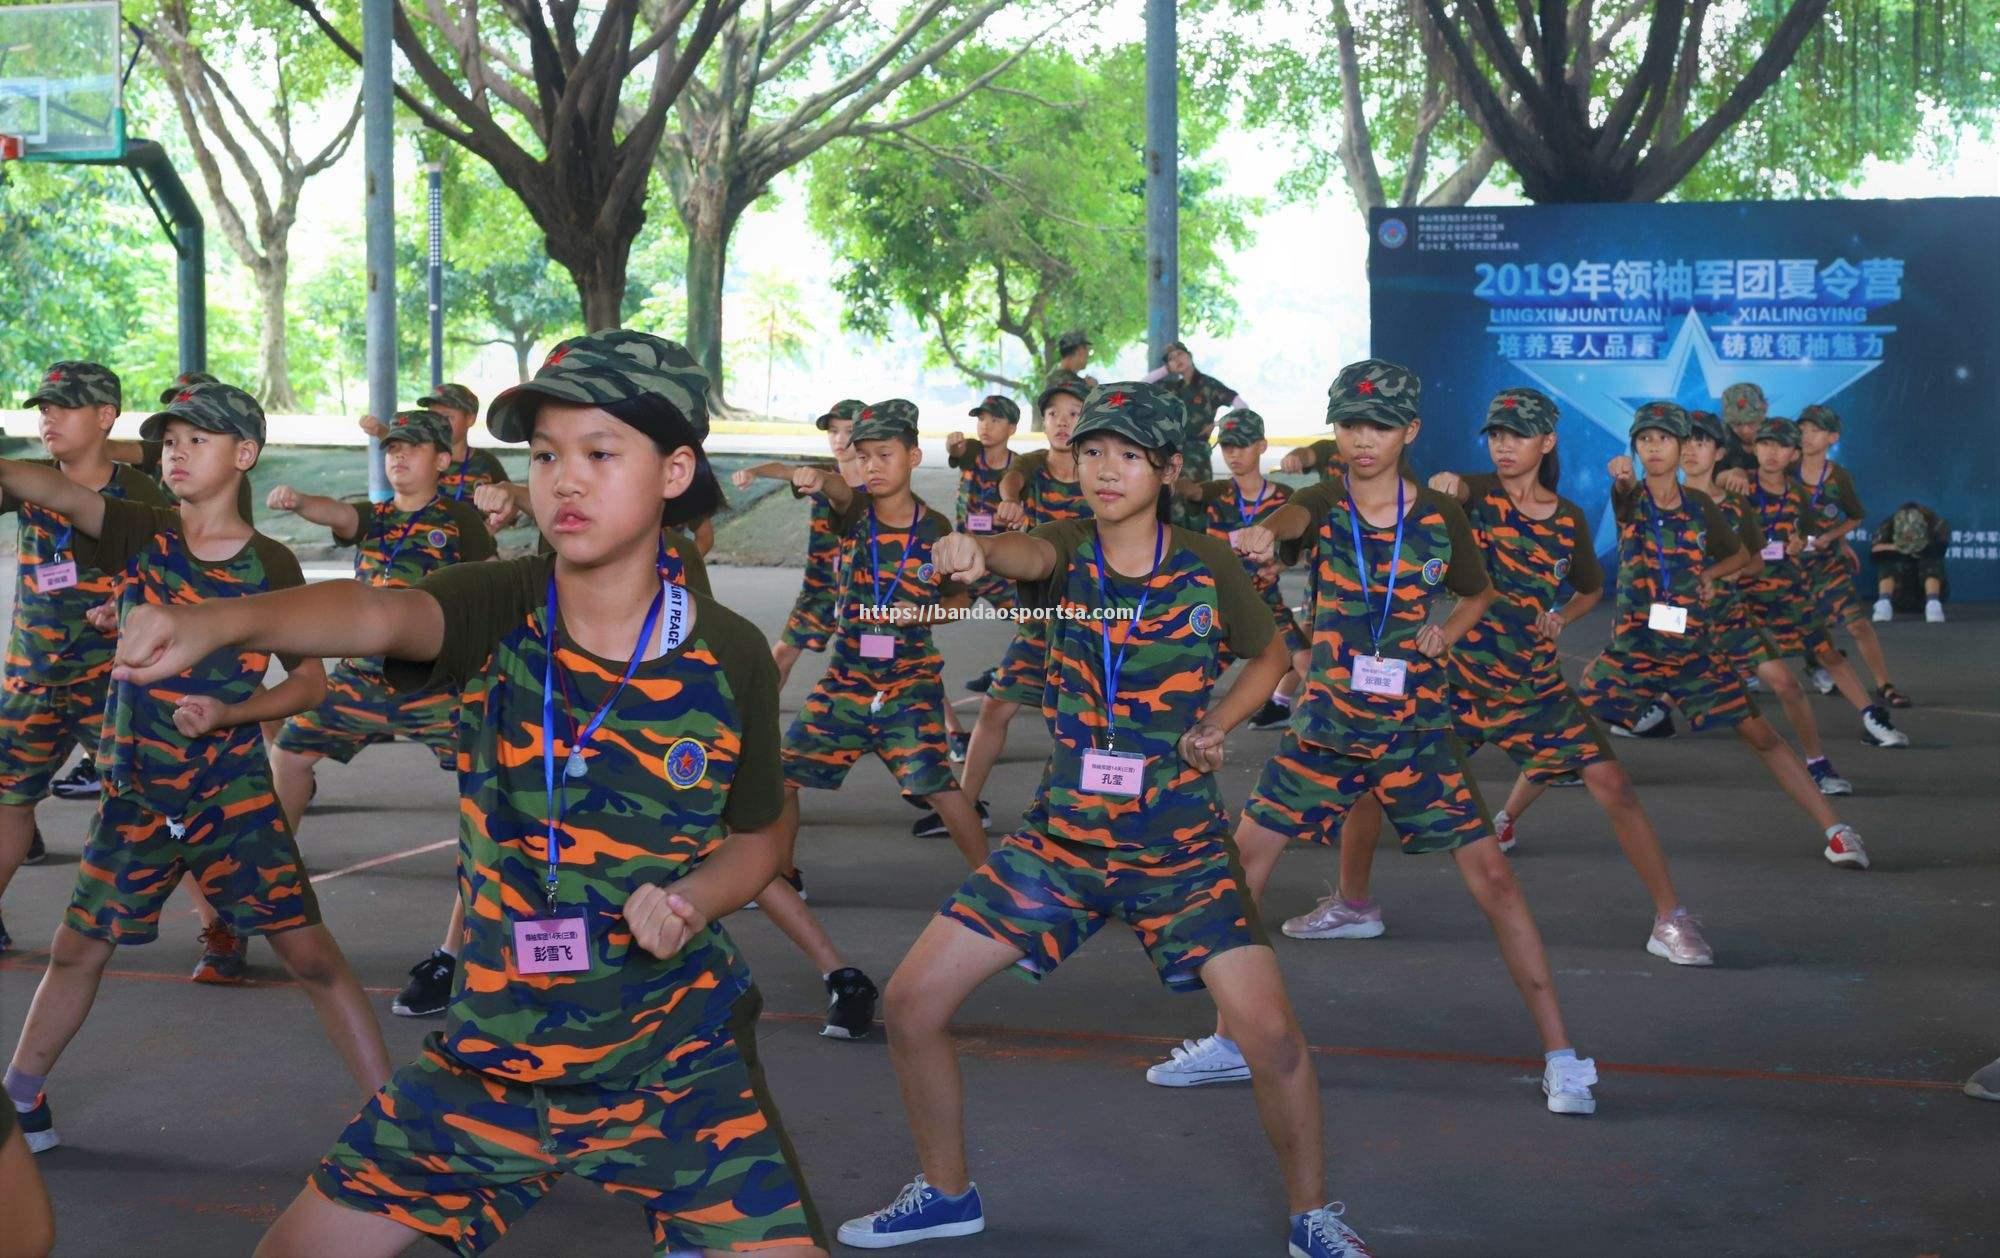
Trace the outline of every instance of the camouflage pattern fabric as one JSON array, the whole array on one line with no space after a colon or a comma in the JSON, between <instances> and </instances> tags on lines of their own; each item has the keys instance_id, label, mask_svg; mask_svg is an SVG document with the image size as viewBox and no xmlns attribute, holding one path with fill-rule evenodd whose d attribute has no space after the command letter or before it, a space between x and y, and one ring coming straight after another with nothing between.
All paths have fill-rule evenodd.
<instances>
[{"instance_id":1,"label":"camouflage pattern fabric","mask_svg":"<svg viewBox=\"0 0 2000 1258\"><path fill-rule=\"evenodd\" d=\"M1722 397L1722 417L1725 423L1732 425L1763 421L1768 413L1768 404L1761 387L1752 382L1738 382L1725 387Z\"/></svg>"},{"instance_id":2,"label":"camouflage pattern fabric","mask_svg":"<svg viewBox=\"0 0 2000 1258\"><path fill-rule=\"evenodd\" d=\"M441 414L430 410L397 410L385 427L385 435L378 440L382 443L430 444L436 451L449 452L452 446L451 423Z\"/></svg>"},{"instance_id":3,"label":"camouflage pattern fabric","mask_svg":"<svg viewBox=\"0 0 2000 1258\"><path fill-rule=\"evenodd\" d=\"M990 517L1001 503L1000 482L1015 463L1015 453L1009 449L1005 462L998 469L986 467L983 447L968 438L961 456L950 463L961 472L956 505L957 531L991 533L993 529L973 530L968 523L970 516L976 513ZM967 590L974 602L983 598L997 610L1014 606L1012 582L989 574Z\"/></svg>"},{"instance_id":4,"label":"camouflage pattern fabric","mask_svg":"<svg viewBox=\"0 0 2000 1258\"><path fill-rule=\"evenodd\" d=\"M1314 453L1315 461L1312 470L1322 482L1343 479L1346 473L1346 462L1340 453L1337 439L1322 439L1310 443L1308 448Z\"/></svg>"},{"instance_id":5,"label":"camouflage pattern fabric","mask_svg":"<svg viewBox=\"0 0 2000 1258\"><path fill-rule=\"evenodd\" d=\"M1059 356L1066 356L1078 349L1088 347L1092 344L1086 333L1081 330L1074 330L1061 334L1058 339L1057 350Z\"/></svg>"},{"instance_id":6,"label":"camouflage pattern fabric","mask_svg":"<svg viewBox=\"0 0 2000 1258\"><path fill-rule=\"evenodd\" d=\"M1495 474L1463 475L1468 495L1464 508L1474 538L1499 597L1448 654L1452 686L1490 697L1527 704L1568 694L1555 643L1533 632L1539 613L1561 606L1560 589L1566 584L1580 593L1595 593L1603 588L1603 575L1587 523L1577 504L1559 497L1553 514L1536 520L1520 510Z\"/></svg>"},{"instance_id":7,"label":"camouflage pattern fabric","mask_svg":"<svg viewBox=\"0 0 2000 1258\"><path fill-rule=\"evenodd\" d=\"M142 440L159 442L171 420L182 420L201 430L263 443L266 435L266 417L261 406L252 395L232 385L211 382L190 385L173 394L162 410L148 416L141 424L140 432Z\"/></svg>"},{"instance_id":8,"label":"camouflage pattern fabric","mask_svg":"<svg viewBox=\"0 0 2000 1258\"><path fill-rule=\"evenodd\" d=\"M486 422L493 435L503 442L518 443L528 440L536 411L544 401L600 406L646 396L658 397L679 412L702 438L709 432L708 377L684 346L653 335L635 331L613 330L569 338L555 346L531 380L502 392L489 407Z\"/></svg>"},{"instance_id":9,"label":"camouflage pattern fabric","mask_svg":"<svg viewBox=\"0 0 2000 1258\"><path fill-rule=\"evenodd\" d=\"M810 517L806 559L801 586L780 639L800 651L824 651L837 615L836 587L839 580L842 537L839 522L841 513L828 499L818 495L802 495L794 488L794 496L809 499ZM825 470L838 474L830 463Z\"/></svg>"},{"instance_id":10,"label":"camouflage pattern fabric","mask_svg":"<svg viewBox=\"0 0 2000 1258\"><path fill-rule=\"evenodd\" d=\"M33 410L44 404L65 408L79 408L108 405L122 410L122 384L117 374L101 364L87 361L63 361L52 364L45 372L35 391L21 403L21 409Z\"/></svg>"},{"instance_id":11,"label":"camouflage pattern fabric","mask_svg":"<svg viewBox=\"0 0 2000 1258\"><path fill-rule=\"evenodd\" d=\"M365 1105L315 1170L310 1183L330 1201L411 1227L467 1258L492 1246L566 1174L575 1174L617 1195L637 1199L645 1212L655 1253L701 1250L775 1252L827 1243L797 1160L766 1085L755 1047L755 988L742 996L730 1021L679 1043L657 1078L630 1086L535 1086L485 1076L450 1057L434 1041Z\"/></svg>"},{"instance_id":12,"label":"camouflage pattern fabric","mask_svg":"<svg viewBox=\"0 0 2000 1258\"><path fill-rule=\"evenodd\" d=\"M1389 427L1404 427L1419 418L1420 378L1408 368L1381 359L1367 359L1344 366L1328 389L1327 425L1346 423L1366 423Z\"/></svg>"},{"instance_id":13,"label":"camouflage pattern fabric","mask_svg":"<svg viewBox=\"0 0 2000 1258\"><path fill-rule=\"evenodd\" d=\"M1380 528L1361 520L1368 569L1367 593L1364 597L1344 482L1328 482L1296 492L1290 505L1305 510L1316 523L1300 539L1280 545L1280 558L1288 564L1305 555L1312 565L1311 671L1294 704L1293 727L1303 741L1360 758L1389 753L1407 730L1449 729L1447 665L1416 652L1412 640L1428 620L1433 605L1447 593L1464 597L1483 591L1488 581L1466 514L1455 500L1425 488L1409 488L1401 551L1394 554L1396 527ZM1399 697L1359 691L1352 684L1353 656L1370 652L1403 660L1407 670L1405 693ZM1391 570L1396 574L1395 602L1379 644L1372 642L1371 628L1380 624Z\"/></svg>"},{"instance_id":14,"label":"camouflage pattern fabric","mask_svg":"<svg viewBox=\"0 0 2000 1258\"><path fill-rule=\"evenodd\" d=\"M1246 816L1267 829L1321 845L1336 846L1346 813L1365 792L1377 798L1406 855L1450 851L1493 834L1490 816L1450 728L1423 729L1393 734L1370 745L1366 758L1302 740L1295 725L1282 736L1276 753L1266 765L1244 811Z\"/></svg>"},{"instance_id":15,"label":"camouflage pattern fabric","mask_svg":"<svg viewBox=\"0 0 2000 1258\"><path fill-rule=\"evenodd\" d=\"M1768 639L1780 658L1809 658L1817 646L1828 639L1813 594L1810 575L1801 556L1786 555L1765 561L1761 575L1738 583L1750 617ZM1799 535L1807 507L1805 491L1797 483L1788 481L1785 489L1774 494L1755 482L1749 498L1765 543L1786 546ZM1718 619L1727 637L1727 620Z\"/></svg>"},{"instance_id":16,"label":"camouflage pattern fabric","mask_svg":"<svg viewBox=\"0 0 2000 1258\"><path fill-rule=\"evenodd\" d=\"M873 440L908 438L914 439L917 435L919 414L917 406L906 399L894 398L869 405L857 414L850 438L851 443Z\"/></svg>"},{"instance_id":17,"label":"camouflage pattern fabric","mask_svg":"<svg viewBox=\"0 0 2000 1258\"><path fill-rule=\"evenodd\" d=\"M102 680L59 686L14 684L11 678L0 694L0 806L32 806L48 796L54 776L67 762L71 752L80 745L94 758L98 748L107 700L107 683Z\"/></svg>"},{"instance_id":18,"label":"camouflage pattern fabric","mask_svg":"<svg viewBox=\"0 0 2000 1258\"><path fill-rule=\"evenodd\" d=\"M1178 447L1182 460L1182 477L1199 483L1214 479L1211 443L1216 416L1238 396L1237 390L1196 369L1190 379L1177 381L1168 388L1181 404L1184 412L1183 431ZM1203 513L1199 504L1176 498L1174 505L1175 524L1199 532L1204 526Z\"/></svg>"},{"instance_id":19,"label":"camouflage pattern fabric","mask_svg":"<svg viewBox=\"0 0 2000 1258\"><path fill-rule=\"evenodd\" d=\"M482 485L508 483L510 478L505 466L497 456L486 450L469 447L464 458L453 462L439 478L438 491L441 495L454 501L470 503L474 491Z\"/></svg>"},{"instance_id":20,"label":"camouflage pattern fabric","mask_svg":"<svg viewBox=\"0 0 2000 1258\"><path fill-rule=\"evenodd\" d=\"M1578 772L1596 763L1616 760L1604 732L1565 683L1561 691L1529 704L1455 687L1452 692L1453 731L1467 760L1489 742L1501 749L1530 781L1545 783Z\"/></svg>"},{"instance_id":21,"label":"camouflage pattern fabric","mask_svg":"<svg viewBox=\"0 0 2000 1258\"><path fill-rule=\"evenodd\" d=\"M1047 680L1048 624L1039 618L1023 618L1008 645L985 697L997 701L1039 706ZM1022 494L1025 524L1030 528L1059 521L1091 518L1094 514L1079 481L1059 480L1048 467L1046 451L1034 451L1021 455L1014 468L1024 479Z\"/></svg>"},{"instance_id":22,"label":"camouflage pattern fabric","mask_svg":"<svg viewBox=\"0 0 2000 1258\"><path fill-rule=\"evenodd\" d=\"M1554 434L1559 416L1557 405L1543 393L1529 388L1510 388L1499 392L1490 402L1482 431L1499 429L1530 437Z\"/></svg>"},{"instance_id":23,"label":"camouflage pattern fabric","mask_svg":"<svg viewBox=\"0 0 2000 1258\"><path fill-rule=\"evenodd\" d=\"M1171 450L1183 447L1189 416L1176 393L1146 382L1119 382L1099 386L1090 393L1071 435L1071 449L1076 450L1084 437L1100 432L1118 435L1148 450Z\"/></svg>"},{"instance_id":24,"label":"camouflage pattern fabric","mask_svg":"<svg viewBox=\"0 0 2000 1258\"><path fill-rule=\"evenodd\" d=\"M1866 613L1856 592L1855 580L1858 566L1845 538L1832 544L1817 547L1801 558L1810 578L1818 618L1829 627L1863 619ZM1850 520L1862 520L1865 512L1849 470L1829 459L1808 489L1805 525L1814 537Z\"/></svg>"},{"instance_id":25,"label":"camouflage pattern fabric","mask_svg":"<svg viewBox=\"0 0 2000 1258\"><path fill-rule=\"evenodd\" d=\"M446 383L432 393L417 399L417 406L424 408L446 408L460 411L476 417L480 408L478 398L468 387L458 383Z\"/></svg>"},{"instance_id":26,"label":"camouflage pattern fabric","mask_svg":"<svg viewBox=\"0 0 2000 1258\"><path fill-rule=\"evenodd\" d=\"M1811 424L1829 433L1838 435L1842 429L1841 417L1831 408L1822 404L1813 404L1801 409L1796 421L1800 425Z\"/></svg>"},{"instance_id":27,"label":"camouflage pattern fabric","mask_svg":"<svg viewBox=\"0 0 2000 1258\"><path fill-rule=\"evenodd\" d=\"M1761 627L1747 593L1747 582L1742 578L1730 578L1717 583L1709 609L1720 653L1743 677L1751 676L1762 663L1782 658L1775 642ZM1751 553L1761 553L1765 539L1755 506L1743 495L1718 489L1710 495L1742 546Z\"/></svg>"},{"instance_id":28,"label":"camouflage pattern fabric","mask_svg":"<svg viewBox=\"0 0 2000 1258\"><path fill-rule=\"evenodd\" d=\"M1003 395L987 395L978 405L968 411L968 417L976 419L982 415L992 415L1009 424L1018 424L1021 415L1019 405L1012 399Z\"/></svg>"},{"instance_id":29,"label":"camouflage pattern fabric","mask_svg":"<svg viewBox=\"0 0 2000 1258\"><path fill-rule=\"evenodd\" d=\"M1265 423L1260 414L1246 407L1239 407L1227 413L1222 419L1216 430L1216 445L1246 447L1266 439Z\"/></svg>"},{"instance_id":30,"label":"camouflage pattern fabric","mask_svg":"<svg viewBox=\"0 0 2000 1258\"><path fill-rule=\"evenodd\" d=\"M852 673L835 674L831 667L807 698L785 734L783 758L786 785L800 789L837 790L851 769L867 753L878 756L906 795L919 798L956 789L942 715L945 699L941 681L934 675L909 681L893 692L881 692Z\"/></svg>"},{"instance_id":31,"label":"camouflage pattern fabric","mask_svg":"<svg viewBox=\"0 0 2000 1258\"><path fill-rule=\"evenodd\" d=\"M678 651L642 662L584 751L585 776L569 779L562 771L577 731L614 691L628 661L593 657L555 633L559 875L554 915L584 918L590 968L581 973L523 973L517 964L515 924L550 916L547 894L549 806L544 783L544 669L551 646L545 603L553 559L540 557L450 566L433 573L418 587L435 598L445 615L444 645L436 662L388 661L385 678L400 691L452 687L464 698L459 732L460 866L466 911L458 980L438 1047L460 1063L497 1080L544 1085L654 1086L681 1050L727 1025L735 1004L752 986L748 968L721 925L712 924L664 961L635 946L621 908L634 888L648 882L669 885L690 873L731 831L766 827L779 812L775 668L754 626L692 589L693 625Z\"/></svg>"},{"instance_id":32,"label":"camouflage pattern fabric","mask_svg":"<svg viewBox=\"0 0 2000 1258\"><path fill-rule=\"evenodd\" d=\"M1634 443L1642 432L1657 431L1682 440L1691 436L1692 428L1686 411L1675 403L1655 400L1638 407L1628 430L1629 437Z\"/></svg>"},{"instance_id":33,"label":"camouflage pattern fabric","mask_svg":"<svg viewBox=\"0 0 2000 1258\"><path fill-rule=\"evenodd\" d=\"M221 383L219 378L210 373L197 371L183 373L177 376L172 384L161 392L158 401L159 405L165 406L171 403L176 394L192 385L203 384Z\"/></svg>"},{"instance_id":34,"label":"camouflage pattern fabric","mask_svg":"<svg viewBox=\"0 0 2000 1258\"><path fill-rule=\"evenodd\" d=\"M1293 496L1290 487L1266 478L1259 496L1246 498L1233 478L1204 483L1201 502L1205 512L1205 532L1226 544L1230 533L1253 524L1266 523ZM1293 653L1309 650L1310 643L1280 589L1280 568L1276 565L1259 567L1239 558L1241 564L1272 613L1276 627L1285 636L1287 651ZM1224 658L1234 658L1227 651Z\"/></svg>"}]
</instances>

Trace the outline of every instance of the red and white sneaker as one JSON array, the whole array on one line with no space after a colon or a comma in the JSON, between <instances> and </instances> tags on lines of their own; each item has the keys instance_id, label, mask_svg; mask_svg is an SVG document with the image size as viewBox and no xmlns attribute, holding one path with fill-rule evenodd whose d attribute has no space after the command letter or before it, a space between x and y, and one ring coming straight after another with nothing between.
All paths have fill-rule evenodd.
<instances>
[{"instance_id":1,"label":"red and white sneaker","mask_svg":"<svg viewBox=\"0 0 2000 1258\"><path fill-rule=\"evenodd\" d=\"M1831 864L1866 870L1870 865L1869 858L1860 836L1851 826L1842 824L1835 827L1827 837L1827 843L1823 854Z\"/></svg>"},{"instance_id":2,"label":"red and white sneaker","mask_svg":"<svg viewBox=\"0 0 2000 1258\"><path fill-rule=\"evenodd\" d=\"M1511 853L1519 842L1516 833L1515 819L1504 809L1494 815L1495 832L1502 853Z\"/></svg>"}]
</instances>

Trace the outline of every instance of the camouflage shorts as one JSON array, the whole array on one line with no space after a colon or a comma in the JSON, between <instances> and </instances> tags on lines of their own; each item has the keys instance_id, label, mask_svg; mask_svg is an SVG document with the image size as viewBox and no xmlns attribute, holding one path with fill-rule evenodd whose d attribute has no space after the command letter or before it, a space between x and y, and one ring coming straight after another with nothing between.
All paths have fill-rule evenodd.
<instances>
[{"instance_id":1,"label":"camouflage shorts","mask_svg":"<svg viewBox=\"0 0 2000 1258\"><path fill-rule=\"evenodd\" d=\"M796 601L781 633L780 641L800 651L824 652L832 632L833 601L831 589L811 592L802 592Z\"/></svg>"},{"instance_id":2,"label":"camouflage shorts","mask_svg":"<svg viewBox=\"0 0 2000 1258\"><path fill-rule=\"evenodd\" d=\"M272 934L320 923L319 908L292 833L286 825L267 775L261 771L233 776L225 786L200 798L180 819L186 830L177 838L167 818L133 795L107 793L101 800L88 835L65 924L87 937L123 945L146 944L157 938L161 910L184 875L193 877L211 907L240 934Z\"/></svg>"},{"instance_id":3,"label":"camouflage shorts","mask_svg":"<svg viewBox=\"0 0 2000 1258\"><path fill-rule=\"evenodd\" d=\"M1857 572L1848 564L1849 548L1842 542L1834 553L1807 561L1816 620L1827 629L1865 619L1867 614L1856 592Z\"/></svg>"},{"instance_id":4,"label":"camouflage shorts","mask_svg":"<svg viewBox=\"0 0 2000 1258\"><path fill-rule=\"evenodd\" d=\"M454 693L422 692L410 695L391 690L380 677L354 672L341 665L329 676L327 697L315 708L286 720L276 742L280 750L324 756L345 764L364 748L401 739L429 746L444 769L455 770L459 696Z\"/></svg>"},{"instance_id":5,"label":"camouflage shorts","mask_svg":"<svg viewBox=\"0 0 2000 1258\"><path fill-rule=\"evenodd\" d=\"M1244 886L1234 847L1225 835L1157 849L1114 848L1064 844L1032 830L1010 835L943 905L941 915L1024 953L1016 969L1036 982L1052 971L1111 919L1122 921L1135 933L1166 987L1177 992L1201 989L1200 967L1217 954L1248 945L1269 945Z\"/></svg>"},{"instance_id":6,"label":"camouflage shorts","mask_svg":"<svg viewBox=\"0 0 2000 1258\"><path fill-rule=\"evenodd\" d=\"M985 698L1000 702L1008 702L1039 709L1043 701L1047 678L1048 656L1048 621L1036 619L1024 621L1008 644Z\"/></svg>"},{"instance_id":7,"label":"camouflage shorts","mask_svg":"<svg viewBox=\"0 0 2000 1258\"><path fill-rule=\"evenodd\" d=\"M576 1174L642 1206L656 1253L707 1249L758 1253L826 1244L795 1155L764 1081L753 1037L758 1000L753 989L728 1023L667 1053L662 1076L627 1087L543 1087L501 1080L473 1070L438 1049L434 1035L417 1061L400 1069L349 1124L309 1180L318 1193L340 1205L392 1219L466 1255L476 1255L497 1241L566 1174Z\"/></svg>"},{"instance_id":8,"label":"camouflage shorts","mask_svg":"<svg viewBox=\"0 0 2000 1258\"><path fill-rule=\"evenodd\" d=\"M1246 806L1245 815L1265 828L1311 842L1337 845L1342 822L1349 808L1365 793L1377 798L1405 853L1418 854L1452 850L1493 833L1490 815L1465 765L1464 753L1449 729L1429 729L1390 735L1378 758L1366 759L1298 740L1296 732L1287 730Z\"/></svg>"},{"instance_id":9,"label":"camouflage shorts","mask_svg":"<svg viewBox=\"0 0 2000 1258\"><path fill-rule=\"evenodd\" d=\"M38 686L9 683L0 693L0 806L33 806L48 795L51 782L77 745L94 754L103 723L108 692L105 678L64 686Z\"/></svg>"},{"instance_id":10,"label":"camouflage shorts","mask_svg":"<svg viewBox=\"0 0 2000 1258\"><path fill-rule=\"evenodd\" d=\"M1616 760L1604 732L1565 685L1561 691L1532 700L1482 696L1454 686L1451 697L1454 715L1454 731L1468 759L1489 741L1505 752L1530 781L1545 783L1571 774L1596 763Z\"/></svg>"},{"instance_id":11,"label":"camouflage shorts","mask_svg":"<svg viewBox=\"0 0 2000 1258\"><path fill-rule=\"evenodd\" d=\"M867 752L879 756L906 795L925 796L956 789L942 717L945 699L941 680L935 675L921 677L886 695L878 711L873 703L878 692L856 674L831 669L820 680L785 734L782 756L786 785L802 789L838 790L850 770Z\"/></svg>"},{"instance_id":12,"label":"camouflage shorts","mask_svg":"<svg viewBox=\"0 0 2000 1258\"><path fill-rule=\"evenodd\" d=\"M1829 631L1833 622L1821 620L1818 607L1807 591L1799 590L1786 595L1750 596L1746 618L1764 632L1774 653L1772 659L1811 658L1823 644L1830 645ZM1724 652L1734 658L1742 644L1726 630L1720 635Z\"/></svg>"},{"instance_id":13,"label":"camouflage shorts","mask_svg":"<svg viewBox=\"0 0 2000 1258\"><path fill-rule=\"evenodd\" d=\"M1770 633L1755 623L1753 614L1742 618L1739 622L1717 630L1716 636L1721 653L1739 674L1747 677L1754 674L1762 664L1785 659L1787 655Z\"/></svg>"},{"instance_id":14,"label":"camouflage shorts","mask_svg":"<svg viewBox=\"0 0 2000 1258\"><path fill-rule=\"evenodd\" d=\"M1698 644L1672 658L1604 651L1587 667L1577 689L1578 697L1594 717L1603 722L1630 727L1654 701L1672 702L1696 731L1708 728L1732 728L1759 713L1734 663Z\"/></svg>"}]
</instances>

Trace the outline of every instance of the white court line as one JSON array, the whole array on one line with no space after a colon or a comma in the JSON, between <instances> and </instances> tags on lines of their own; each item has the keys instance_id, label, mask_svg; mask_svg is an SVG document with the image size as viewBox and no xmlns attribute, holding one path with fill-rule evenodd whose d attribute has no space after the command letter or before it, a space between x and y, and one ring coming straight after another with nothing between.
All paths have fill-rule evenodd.
<instances>
[{"instance_id":1,"label":"white court line","mask_svg":"<svg viewBox=\"0 0 2000 1258\"><path fill-rule=\"evenodd\" d=\"M312 876L310 880L313 885L411 857L458 845L458 838L453 838L432 843L407 850L379 856L342 868Z\"/></svg>"}]
</instances>

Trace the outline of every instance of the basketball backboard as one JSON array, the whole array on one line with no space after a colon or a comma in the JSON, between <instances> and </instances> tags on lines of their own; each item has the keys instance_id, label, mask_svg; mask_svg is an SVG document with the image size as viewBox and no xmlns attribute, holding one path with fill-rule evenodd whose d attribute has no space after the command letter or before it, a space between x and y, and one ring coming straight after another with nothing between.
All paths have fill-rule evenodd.
<instances>
[{"instance_id":1,"label":"basketball backboard","mask_svg":"<svg viewBox=\"0 0 2000 1258\"><path fill-rule=\"evenodd\" d=\"M118 158L126 151L122 101L122 17L118 0L89 0L85 2L32 5L0 5L0 136L17 137L22 159L51 161Z\"/></svg>"}]
</instances>

